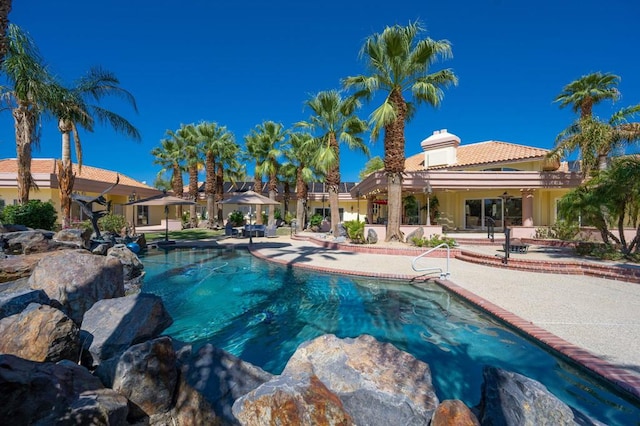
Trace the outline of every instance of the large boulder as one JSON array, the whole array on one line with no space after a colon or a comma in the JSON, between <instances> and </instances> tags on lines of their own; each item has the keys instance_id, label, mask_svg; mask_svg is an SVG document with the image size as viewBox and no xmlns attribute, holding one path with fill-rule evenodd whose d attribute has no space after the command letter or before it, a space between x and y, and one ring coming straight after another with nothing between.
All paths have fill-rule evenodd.
<instances>
[{"instance_id":1,"label":"large boulder","mask_svg":"<svg viewBox=\"0 0 640 426\"><path fill-rule=\"evenodd\" d=\"M249 394L237 400L233 407L233 413L243 426L280 425L341 425L374 424L372 423L357 423L348 413L339 397L332 392L314 374L302 374L294 376L284 375L276 377ZM390 423L377 423L387 425Z\"/></svg>"},{"instance_id":2,"label":"large boulder","mask_svg":"<svg viewBox=\"0 0 640 426\"><path fill-rule=\"evenodd\" d=\"M481 426L477 418L469 408L461 400L445 400L440 403L433 415L430 426Z\"/></svg>"},{"instance_id":3,"label":"large boulder","mask_svg":"<svg viewBox=\"0 0 640 426\"><path fill-rule=\"evenodd\" d=\"M378 236L374 229L369 229L367 232L366 243L369 244L376 244L378 241Z\"/></svg>"},{"instance_id":4,"label":"large boulder","mask_svg":"<svg viewBox=\"0 0 640 426\"><path fill-rule=\"evenodd\" d=\"M21 278L29 278L35 268L42 258L50 256L50 253L33 253L35 254L25 255L10 256L0 259L0 283L3 283L17 280Z\"/></svg>"},{"instance_id":5,"label":"large boulder","mask_svg":"<svg viewBox=\"0 0 640 426\"><path fill-rule=\"evenodd\" d=\"M85 313L81 328L81 337L83 346L91 354L93 365L99 365L102 361L121 354L131 346L157 337L164 330L172 324L173 320L166 310L160 297L150 294L142 293L130 296L101 300L97 302Z\"/></svg>"},{"instance_id":6,"label":"large boulder","mask_svg":"<svg viewBox=\"0 0 640 426\"><path fill-rule=\"evenodd\" d=\"M180 351L180 358L182 363L181 372L190 385L203 395L214 408L216 413L224 419L225 424L233 424L237 422L232 412L232 406L237 399L255 389L262 384L271 380L274 376L258 367L244 361L221 349L217 348L210 344L205 344L195 355L191 355L191 347L187 346Z\"/></svg>"},{"instance_id":7,"label":"large boulder","mask_svg":"<svg viewBox=\"0 0 640 426\"><path fill-rule=\"evenodd\" d=\"M107 258L114 258L120 261L123 265L123 276L125 281L129 281L140 276L144 270L144 266L136 254L129 249L125 244L117 244L107 250Z\"/></svg>"},{"instance_id":8,"label":"large boulder","mask_svg":"<svg viewBox=\"0 0 640 426\"><path fill-rule=\"evenodd\" d=\"M178 369L176 363L176 356L170 337L163 337L149 341L132 346L121 355L117 364L112 388L129 399L148 416L169 411L173 405L174 393L178 380Z\"/></svg>"},{"instance_id":9,"label":"large boulder","mask_svg":"<svg viewBox=\"0 0 640 426\"><path fill-rule=\"evenodd\" d=\"M285 400L280 392L291 392L288 398L299 399L313 388L319 392L318 398L306 397L302 400L309 402L306 415L313 416L316 411L326 409L325 401L332 393L340 400L343 407L356 424L379 425L399 424L406 425L421 425L428 424L438 403L432 383L429 365L387 343L380 343L371 336L363 335L357 338L338 339L335 335L324 335L300 345L287 364L280 377L264 384L236 401L234 408L235 416L244 416L243 411L251 412L258 410L266 416L269 412L274 413L279 409L278 401ZM278 387L276 394L271 390L281 384L289 384L293 387ZM267 393L278 396L274 399L262 398ZM324 385L328 393L322 390Z\"/></svg>"},{"instance_id":10,"label":"large boulder","mask_svg":"<svg viewBox=\"0 0 640 426\"><path fill-rule=\"evenodd\" d=\"M104 388L100 381L83 367L69 361L63 361L57 364L35 362L9 355L0 355L0 393L0 418L17 425L37 424L41 425L64 424L120 425L125 424L128 411L126 398L112 390Z\"/></svg>"},{"instance_id":11,"label":"large boulder","mask_svg":"<svg viewBox=\"0 0 640 426\"><path fill-rule=\"evenodd\" d=\"M54 233L50 231L36 230L28 230L26 231L6 233L1 235L0 240L5 253L17 255L18 254L26 254L46 252L58 248L60 245L52 240Z\"/></svg>"},{"instance_id":12,"label":"large boulder","mask_svg":"<svg viewBox=\"0 0 640 426\"><path fill-rule=\"evenodd\" d=\"M78 248L89 249L90 247L90 242L92 231L91 229L67 228L59 231L53 236L53 240L64 244Z\"/></svg>"},{"instance_id":13,"label":"large boulder","mask_svg":"<svg viewBox=\"0 0 640 426\"><path fill-rule=\"evenodd\" d=\"M406 237L406 242L411 245L415 245L415 240L418 239L423 239L424 235L424 228L420 226L420 227L409 233Z\"/></svg>"},{"instance_id":14,"label":"large boulder","mask_svg":"<svg viewBox=\"0 0 640 426\"><path fill-rule=\"evenodd\" d=\"M43 289L51 299L56 300L63 306L66 312L77 324L81 324L85 313L96 301L124 296L123 269L121 262L116 259L93 255L87 251L79 250L65 250L52 253L42 259L34 269L28 281L32 289Z\"/></svg>"},{"instance_id":15,"label":"large boulder","mask_svg":"<svg viewBox=\"0 0 640 426\"><path fill-rule=\"evenodd\" d=\"M572 409L549 392L545 386L534 380L519 374L494 367L488 366L483 371L484 382L482 389L481 401L479 407L481 424L510 425L576 425Z\"/></svg>"},{"instance_id":16,"label":"large boulder","mask_svg":"<svg viewBox=\"0 0 640 426\"><path fill-rule=\"evenodd\" d=\"M20 288L13 292L6 292L0 291L0 319L22 312L29 304L34 303L45 305L50 305L50 300L43 290L33 290L26 288ZM28 280L24 280L21 282L25 282Z\"/></svg>"},{"instance_id":17,"label":"large boulder","mask_svg":"<svg viewBox=\"0 0 640 426\"><path fill-rule=\"evenodd\" d=\"M80 351L79 336L79 330L75 323L60 311L49 306L33 303L20 313L6 317L0 320L0 353L15 355L29 360L42 362L46 361L55 362L65 359L77 362Z\"/></svg>"}]
</instances>

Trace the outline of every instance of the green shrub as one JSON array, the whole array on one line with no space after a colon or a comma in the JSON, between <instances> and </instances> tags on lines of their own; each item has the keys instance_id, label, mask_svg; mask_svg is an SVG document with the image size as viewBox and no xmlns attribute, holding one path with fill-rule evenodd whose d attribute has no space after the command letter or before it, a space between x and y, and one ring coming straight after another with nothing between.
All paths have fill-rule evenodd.
<instances>
[{"instance_id":1,"label":"green shrub","mask_svg":"<svg viewBox=\"0 0 640 426\"><path fill-rule=\"evenodd\" d=\"M285 215L284 220L287 225L290 225L292 221L296 218L294 214L293 216L293 213L287 211Z\"/></svg>"},{"instance_id":2,"label":"green shrub","mask_svg":"<svg viewBox=\"0 0 640 426\"><path fill-rule=\"evenodd\" d=\"M323 216L319 214L314 214L309 220L309 225L310 227L317 226L319 227L321 224L323 220Z\"/></svg>"},{"instance_id":3,"label":"green shrub","mask_svg":"<svg viewBox=\"0 0 640 426\"><path fill-rule=\"evenodd\" d=\"M244 214L240 211L234 210L236 211L231 212L228 217L229 222L234 226L240 226L244 225L245 221Z\"/></svg>"},{"instance_id":4,"label":"green shrub","mask_svg":"<svg viewBox=\"0 0 640 426\"><path fill-rule=\"evenodd\" d=\"M344 224L347 234L348 238L354 243L360 244L365 242L364 232L365 228L365 223L357 220L350 221L345 221Z\"/></svg>"},{"instance_id":5,"label":"green shrub","mask_svg":"<svg viewBox=\"0 0 640 426\"><path fill-rule=\"evenodd\" d=\"M102 231L116 234L120 234L121 230L127 226L127 221L125 217L121 215L117 215L110 213L98 219L98 226Z\"/></svg>"},{"instance_id":6,"label":"green shrub","mask_svg":"<svg viewBox=\"0 0 640 426\"><path fill-rule=\"evenodd\" d=\"M569 241L574 239L579 232L579 225L562 220L557 222L553 226L549 227L536 228L535 232L534 237L540 239L556 239L564 241Z\"/></svg>"},{"instance_id":7,"label":"green shrub","mask_svg":"<svg viewBox=\"0 0 640 426\"><path fill-rule=\"evenodd\" d=\"M57 215L55 208L51 202L43 202L39 200L30 200L27 204L21 205L10 205L5 207L2 212L2 222L9 224L20 224L34 229L53 230L55 226Z\"/></svg>"},{"instance_id":8,"label":"green shrub","mask_svg":"<svg viewBox=\"0 0 640 426\"><path fill-rule=\"evenodd\" d=\"M454 238L443 236L438 235L440 234L432 234L429 238L425 238L413 237L411 240L412 243L418 247L435 247L441 244L446 243L449 247L453 247L457 244Z\"/></svg>"}]
</instances>

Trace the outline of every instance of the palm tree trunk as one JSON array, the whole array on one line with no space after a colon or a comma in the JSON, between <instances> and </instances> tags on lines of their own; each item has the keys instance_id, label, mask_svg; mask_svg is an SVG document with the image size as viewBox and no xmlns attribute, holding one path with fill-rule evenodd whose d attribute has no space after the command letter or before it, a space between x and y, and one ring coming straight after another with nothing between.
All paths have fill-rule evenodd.
<instances>
[{"instance_id":1,"label":"palm tree trunk","mask_svg":"<svg viewBox=\"0 0 640 426\"><path fill-rule=\"evenodd\" d=\"M173 167L172 184L172 188L175 195L180 198L183 198L183 186L182 169L178 163L174 163ZM177 219L182 220L183 210L182 205L176 205L176 211Z\"/></svg>"},{"instance_id":2,"label":"palm tree trunk","mask_svg":"<svg viewBox=\"0 0 640 426\"><path fill-rule=\"evenodd\" d=\"M388 218L385 241L404 241L404 234L400 231L402 204L402 176L404 171L405 151L405 139L404 132L406 112L406 103L402 97L401 92L393 91L390 95L390 100L395 107L397 115L395 120L387 126L385 126L385 135L384 139L385 147L385 171L387 175L388 183Z\"/></svg>"},{"instance_id":3,"label":"palm tree trunk","mask_svg":"<svg viewBox=\"0 0 640 426\"><path fill-rule=\"evenodd\" d=\"M223 199L224 187L224 165L221 160L217 166L216 176L215 180L216 188L215 194L216 192L217 210L216 215L219 226L223 226L222 225L224 221L223 213L223 209L221 203Z\"/></svg>"},{"instance_id":4,"label":"palm tree trunk","mask_svg":"<svg viewBox=\"0 0 640 426\"><path fill-rule=\"evenodd\" d=\"M32 138L34 134L35 124L35 115L26 105L19 105L18 108L12 110L15 125L16 147L18 198L21 205L29 202L29 192L32 187L35 187L35 183L31 174L30 169L32 157Z\"/></svg>"},{"instance_id":5,"label":"palm tree trunk","mask_svg":"<svg viewBox=\"0 0 640 426\"><path fill-rule=\"evenodd\" d=\"M62 229L70 227L71 221L70 215L71 213L71 196L73 189L74 180L73 171L73 167L71 159L71 135L72 125L66 120L59 120L58 127L62 135L62 148L61 150L62 160L58 165L58 174L59 188L62 216Z\"/></svg>"},{"instance_id":6,"label":"palm tree trunk","mask_svg":"<svg viewBox=\"0 0 640 426\"><path fill-rule=\"evenodd\" d=\"M296 195L297 199L296 218L296 231L299 232L303 231L306 223L307 203L308 191L308 187L302 176L302 171L304 167L303 164L298 167L296 174Z\"/></svg>"},{"instance_id":7,"label":"palm tree trunk","mask_svg":"<svg viewBox=\"0 0 640 426\"><path fill-rule=\"evenodd\" d=\"M261 175L256 172L254 176L254 192L256 192L262 195L263 183L261 179ZM260 210L259 212L257 207L255 212L256 216L255 224L263 224L262 215Z\"/></svg>"},{"instance_id":8,"label":"palm tree trunk","mask_svg":"<svg viewBox=\"0 0 640 426\"><path fill-rule=\"evenodd\" d=\"M191 200L197 203L198 197L198 169L197 164L189 166L189 193ZM196 228L198 225L198 220L197 213L196 204L192 204L194 205L190 205L190 224L192 228Z\"/></svg>"},{"instance_id":9,"label":"palm tree trunk","mask_svg":"<svg viewBox=\"0 0 640 426\"><path fill-rule=\"evenodd\" d=\"M215 194L216 190L215 179L215 157L211 151L206 151L205 168L206 175L205 186L205 192L207 203L207 207L208 227L213 227L215 210Z\"/></svg>"},{"instance_id":10,"label":"palm tree trunk","mask_svg":"<svg viewBox=\"0 0 640 426\"><path fill-rule=\"evenodd\" d=\"M269 198L275 201L277 193L277 182L278 184L277 176L274 174L270 176L269 185ZM275 206L269 206L268 219L268 226L274 226L275 220Z\"/></svg>"},{"instance_id":11,"label":"palm tree trunk","mask_svg":"<svg viewBox=\"0 0 640 426\"><path fill-rule=\"evenodd\" d=\"M328 189L330 209L331 228L331 232L334 237L338 236L338 226L340 222L339 211L339 195L340 175L339 162L340 160L339 145L335 135L332 132L329 136L329 143L330 147L334 153L336 160L335 165L330 168L327 173L325 179Z\"/></svg>"}]
</instances>

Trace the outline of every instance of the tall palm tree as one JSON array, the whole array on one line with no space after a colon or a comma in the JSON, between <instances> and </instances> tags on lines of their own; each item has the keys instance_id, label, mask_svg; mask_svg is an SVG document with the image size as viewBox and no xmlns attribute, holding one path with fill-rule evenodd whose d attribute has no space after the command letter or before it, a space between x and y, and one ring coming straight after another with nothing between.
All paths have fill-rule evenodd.
<instances>
[{"instance_id":1,"label":"tall palm tree","mask_svg":"<svg viewBox=\"0 0 640 426\"><path fill-rule=\"evenodd\" d=\"M304 132L294 132L290 134L289 142L290 148L287 152L286 158L288 162L296 168L295 184L297 201L296 212L296 230L300 232L305 228L308 198L308 183L314 180L317 175L314 169L310 164L310 159L316 158L319 146L311 134Z\"/></svg>"},{"instance_id":2,"label":"tall palm tree","mask_svg":"<svg viewBox=\"0 0 640 426\"><path fill-rule=\"evenodd\" d=\"M218 187L216 183L216 166L220 164L223 151L224 152L226 145L230 145L235 144L233 134L228 131L226 127L220 126L214 122L202 122L195 127L202 142L205 156L205 195L207 199L207 209L209 226L213 226L217 218L215 212L215 197ZM221 172L224 169L220 168Z\"/></svg>"},{"instance_id":3,"label":"tall palm tree","mask_svg":"<svg viewBox=\"0 0 640 426\"><path fill-rule=\"evenodd\" d=\"M8 50L9 40L7 36L7 33L9 22L8 16L11 10L12 6L12 0L0 0L0 67L6 55Z\"/></svg>"},{"instance_id":4,"label":"tall palm tree","mask_svg":"<svg viewBox=\"0 0 640 426\"><path fill-rule=\"evenodd\" d=\"M167 172L171 172L170 180L173 192L176 197L182 198L184 185L182 175L185 169L185 144L182 139L175 137L174 131L166 130L165 134L168 137L160 141L160 146L153 149L151 153L155 158L153 163L162 167L158 174L159 179ZM182 205L176 206L178 218L182 218Z\"/></svg>"},{"instance_id":5,"label":"tall palm tree","mask_svg":"<svg viewBox=\"0 0 640 426\"><path fill-rule=\"evenodd\" d=\"M8 24L8 51L1 68L11 86L1 88L0 97L7 108L11 109L15 126L16 143L18 198L21 204L27 203L29 199L29 191L36 186L30 171L33 145L38 146L39 140L38 124L42 115L47 109L55 93L55 81L48 71L33 40L15 24Z\"/></svg>"},{"instance_id":6,"label":"tall palm tree","mask_svg":"<svg viewBox=\"0 0 640 426\"><path fill-rule=\"evenodd\" d=\"M370 100L377 91L387 92L386 100L371 114L372 138L376 139L382 129L384 130L385 170L388 181L388 210L389 214L386 233L386 240L404 240L404 235L400 230L402 181L405 157L405 123L413 117L416 108L404 98L405 91L415 99L416 104L425 103L438 108L444 96L443 88L457 84L457 78L451 69L445 69L430 73L430 66L440 58L446 59L452 56L451 44L446 40L434 40L430 38L417 39L423 29L416 21L405 26L386 27L382 33L377 33L367 38L360 54L366 60L370 75L348 77L343 81L346 87L353 87L359 90L356 94Z\"/></svg>"},{"instance_id":7,"label":"tall palm tree","mask_svg":"<svg viewBox=\"0 0 640 426\"><path fill-rule=\"evenodd\" d=\"M623 108L612 115L610 119L606 122L592 116L585 116L560 133L556 139L556 146L548 153L548 157L557 160L568 155L575 150L579 150L581 159L581 168L584 180L591 174L607 169L609 157L613 153L623 151L625 147L640 141L640 123L627 121L640 111L640 104L632 106Z\"/></svg>"},{"instance_id":8,"label":"tall palm tree","mask_svg":"<svg viewBox=\"0 0 640 426\"><path fill-rule=\"evenodd\" d=\"M238 159L240 155L240 146L233 141L233 143L224 144L220 152L220 157L217 164L215 181L216 187L216 201L217 211L216 216L220 225L223 221L223 210L221 204L223 200L224 188L224 182L227 181L234 183L241 179L244 179L244 167Z\"/></svg>"},{"instance_id":9,"label":"tall palm tree","mask_svg":"<svg viewBox=\"0 0 640 426\"><path fill-rule=\"evenodd\" d=\"M202 151L202 145L200 136L194 124L181 124L180 128L174 132L171 132L171 136L182 141L184 150L184 157L186 161L186 166L189 179L189 184L188 193L190 199L197 203L198 197L198 173L202 165L201 155ZM191 204L190 208L189 224L193 228L197 227L198 223L196 204Z\"/></svg>"},{"instance_id":10,"label":"tall palm tree","mask_svg":"<svg viewBox=\"0 0 640 426\"><path fill-rule=\"evenodd\" d=\"M119 86L119 81L114 74L99 68L93 68L70 89L60 86L56 86L56 95L49 110L58 120L58 128L62 135L62 160L58 166L59 184L62 212L62 227L68 227L70 219L71 197L74 181L73 166L71 158L71 134L73 134L79 172L82 167L82 149L78 126L93 133L96 119L100 122L109 124L113 129L137 141L141 140L140 133L130 122L120 115L88 102L92 100L97 101L108 95L119 96L130 104L137 111L135 100L129 92Z\"/></svg>"},{"instance_id":11,"label":"tall palm tree","mask_svg":"<svg viewBox=\"0 0 640 426\"><path fill-rule=\"evenodd\" d=\"M280 165L280 158L282 154L283 143L287 137L287 133L281 123L276 123L272 121L266 121L257 127L257 132L258 136L262 141L261 145L264 155L262 162L257 165L258 172L268 178L268 184L269 199L276 200L278 181L278 172ZM270 206L268 214L268 225L273 227L274 221L274 208Z\"/></svg>"},{"instance_id":12,"label":"tall palm tree","mask_svg":"<svg viewBox=\"0 0 640 426\"><path fill-rule=\"evenodd\" d=\"M320 147L314 162L325 174L325 182L328 188L332 231L334 236L338 236L338 226L340 222L339 209L340 161L340 143L346 144L349 149L357 149L368 155L369 151L360 135L367 129L367 123L356 116L356 112L360 105L359 101L355 97L342 98L339 92L333 90L320 92L310 98L305 104L312 110L313 114L307 122L296 123L298 127L311 130L313 133L320 134L317 138L317 142Z\"/></svg>"},{"instance_id":13,"label":"tall palm tree","mask_svg":"<svg viewBox=\"0 0 640 426\"><path fill-rule=\"evenodd\" d=\"M580 112L580 118L583 119L592 116L592 112L593 106L605 100L610 100L615 101L619 99L620 94L617 88L620 80L619 76L609 73L596 72L591 74L586 75L570 83L564 87L562 92L555 98L554 102L559 102L561 109L570 105L575 113Z\"/></svg>"}]
</instances>

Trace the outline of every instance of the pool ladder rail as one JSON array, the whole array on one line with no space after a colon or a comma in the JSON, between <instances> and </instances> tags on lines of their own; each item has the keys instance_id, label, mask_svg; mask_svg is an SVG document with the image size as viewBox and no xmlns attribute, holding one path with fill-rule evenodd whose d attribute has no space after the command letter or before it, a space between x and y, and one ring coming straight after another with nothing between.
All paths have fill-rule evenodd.
<instances>
[{"instance_id":1,"label":"pool ladder rail","mask_svg":"<svg viewBox=\"0 0 640 426\"><path fill-rule=\"evenodd\" d=\"M440 278L446 280L450 278L450 247L446 242L432 248L416 257L412 261L412 270L419 272L431 272L435 271L440 273ZM435 250L446 246L447 251L446 264L446 271L444 271L439 267L419 267L418 264L419 259L423 258Z\"/></svg>"}]
</instances>

